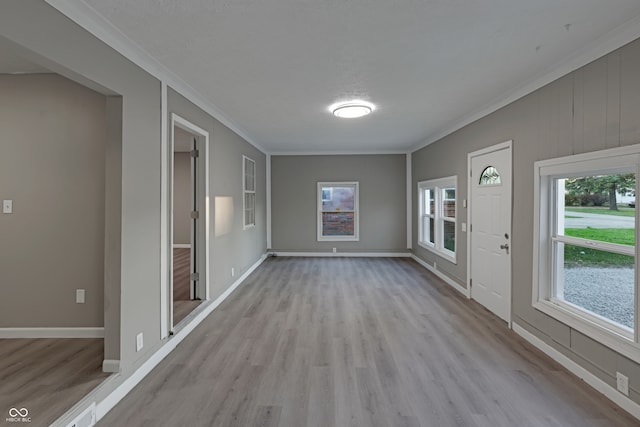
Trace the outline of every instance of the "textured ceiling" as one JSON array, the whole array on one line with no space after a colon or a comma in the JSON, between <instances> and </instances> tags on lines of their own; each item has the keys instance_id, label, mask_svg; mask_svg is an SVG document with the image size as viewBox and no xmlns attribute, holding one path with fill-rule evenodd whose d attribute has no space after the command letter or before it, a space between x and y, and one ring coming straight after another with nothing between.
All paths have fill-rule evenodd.
<instances>
[{"instance_id":1,"label":"textured ceiling","mask_svg":"<svg viewBox=\"0 0 640 427\"><path fill-rule=\"evenodd\" d=\"M225 114L250 139L271 152L401 152L423 144L488 110L524 87L546 75L617 28L640 15L640 0L403 0L191 0L86 0L96 11ZM327 110L329 104L354 97L371 101L379 107L371 116L351 121L334 118Z\"/></svg>"}]
</instances>

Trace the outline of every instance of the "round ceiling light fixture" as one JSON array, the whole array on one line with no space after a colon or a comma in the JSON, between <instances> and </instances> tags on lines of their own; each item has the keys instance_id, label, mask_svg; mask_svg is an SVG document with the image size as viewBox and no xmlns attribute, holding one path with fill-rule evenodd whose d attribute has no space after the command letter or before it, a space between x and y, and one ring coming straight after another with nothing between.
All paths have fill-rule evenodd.
<instances>
[{"instance_id":1,"label":"round ceiling light fixture","mask_svg":"<svg viewBox=\"0 0 640 427\"><path fill-rule=\"evenodd\" d=\"M341 118L357 118L365 116L371 113L375 109L374 105L368 102L359 100L354 100L352 101L342 102L332 105L329 109L334 116Z\"/></svg>"}]
</instances>

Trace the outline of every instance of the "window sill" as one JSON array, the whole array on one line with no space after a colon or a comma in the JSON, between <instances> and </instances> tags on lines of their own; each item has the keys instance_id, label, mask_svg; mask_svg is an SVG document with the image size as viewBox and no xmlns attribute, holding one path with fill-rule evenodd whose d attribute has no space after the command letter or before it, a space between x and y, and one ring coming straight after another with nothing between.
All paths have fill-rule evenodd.
<instances>
[{"instance_id":1,"label":"window sill","mask_svg":"<svg viewBox=\"0 0 640 427\"><path fill-rule=\"evenodd\" d=\"M442 250L440 250L434 247L421 242L417 242L419 246L430 251L444 259L453 263L457 265L457 258L455 254L453 255L452 256L450 252L446 252Z\"/></svg>"},{"instance_id":2,"label":"window sill","mask_svg":"<svg viewBox=\"0 0 640 427\"><path fill-rule=\"evenodd\" d=\"M561 303L544 300L533 303L535 309L563 323L573 329L640 364L640 345L633 342L633 332L629 333L613 326L610 328L595 320L590 318L589 314L580 315L578 311L565 306Z\"/></svg>"},{"instance_id":3,"label":"window sill","mask_svg":"<svg viewBox=\"0 0 640 427\"><path fill-rule=\"evenodd\" d=\"M318 236L316 241L323 242L335 242L354 241L359 241L359 237L349 236Z\"/></svg>"}]
</instances>

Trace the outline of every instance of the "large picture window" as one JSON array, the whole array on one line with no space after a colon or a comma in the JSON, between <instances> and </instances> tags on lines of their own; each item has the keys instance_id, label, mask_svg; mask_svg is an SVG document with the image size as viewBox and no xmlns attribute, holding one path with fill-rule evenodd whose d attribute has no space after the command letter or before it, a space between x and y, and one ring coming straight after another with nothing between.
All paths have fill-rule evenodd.
<instances>
[{"instance_id":1,"label":"large picture window","mask_svg":"<svg viewBox=\"0 0 640 427\"><path fill-rule=\"evenodd\" d=\"M418 214L419 220L419 245L437 253L441 256L456 263L456 194L457 178L454 176L446 178L419 182L418 187L419 210Z\"/></svg>"},{"instance_id":2,"label":"large picture window","mask_svg":"<svg viewBox=\"0 0 640 427\"><path fill-rule=\"evenodd\" d=\"M243 201L244 223L244 229L255 226L255 208L256 190L255 161L243 155Z\"/></svg>"},{"instance_id":3,"label":"large picture window","mask_svg":"<svg viewBox=\"0 0 640 427\"><path fill-rule=\"evenodd\" d=\"M358 182L319 182L317 189L318 211L317 239L320 241L355 241L359 240L359 214L358 210L359 206L359 186Z\"/></svg>"},{"instance_id":4,"label":"large picture window","mask_svg":"<svg viewBox=\"0 0 640 427\"><path fill-rule=\"evenodd\" d=\"M637 291L636 270L636 220L635 199L640 147L610 150L544 161L536 163L536 179L535 200L537 204L535 224L533 303L535 307L607 345L623 352L638 347L636 300ZM635 360L639 360L638 351L634 350Z\"/></svg>"}]
</instances>

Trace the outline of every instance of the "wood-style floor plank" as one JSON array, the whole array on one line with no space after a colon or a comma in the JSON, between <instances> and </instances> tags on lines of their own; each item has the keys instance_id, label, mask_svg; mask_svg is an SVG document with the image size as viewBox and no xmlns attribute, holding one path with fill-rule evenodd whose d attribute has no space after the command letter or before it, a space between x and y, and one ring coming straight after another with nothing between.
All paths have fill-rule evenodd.
<instances>
[{"instance_id":1,"label":"wood-style floor plank","mask_svg":"<svg viewBox=\"0 0 640 427\"><path fill-rule=\"evenodd\" d=\"M532 426L634 426L640 423L509 330L504 323L475 302L467 300L410 259L327 258L274 258L269 259L189 336L158 367L98 424L102 426L277 426L288 427L315 426L405 426L442 427L451 426L490 427Z\"/></svg>"},{"instance_id":2,"label":"wood-style floor plank","mask_svg":"<svg viewBox=\"0 0 640 427\"><path fill-rule=\"evenodd\" d=\"M103 381L109 375L102 372L103 350L103 339L0 339L0 425L25 425L43 427L48 426ZM6 423L9 409L14 407L18 409L26 408L31 419L29 423Z\"/></svg>"},{"instance_id":3,"label":"wood-style floor plank","mask_svg":"<svg viewBox=\"0 0 640 427\"><path fill-rule=\"evenodd\" d=\"M173 248L173 322L175 326L184 319L198 306L203 302L199 300L190 300L190 288L191 284L190 279L190 264L191 248Z\"/></svg>"},{"instance_id":4,"label":"wood-style floor plank","mask_svg":"<svg viewBox=\"0 0 640 427\"><path fill-rule=\"evenodd\" d=\"M173 297L174 301L188 301L190 298L190 265L191 249L187 248L173 248Z\"/></svg>"}]
</instances>

